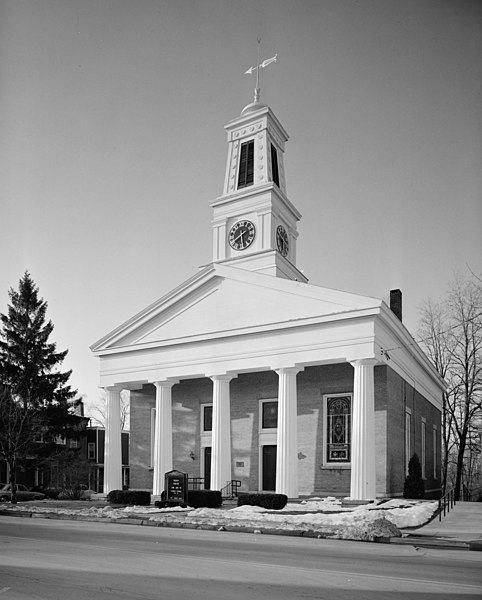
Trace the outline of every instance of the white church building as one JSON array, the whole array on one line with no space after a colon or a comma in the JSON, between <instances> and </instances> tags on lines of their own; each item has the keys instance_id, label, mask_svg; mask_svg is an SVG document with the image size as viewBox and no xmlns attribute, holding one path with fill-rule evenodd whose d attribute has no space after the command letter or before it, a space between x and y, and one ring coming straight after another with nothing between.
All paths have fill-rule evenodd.
<instances>
[{"instance_id":1,"label":"white church building","mask_svg":"<svg viewBox=\"0 0 482 600\"><path fill-rule=\"evenodd\" d=\"M222 195L210 203L212 211L213 257L209 265L94 344L91 349L100 360L100 383L107 393L104 492L122 488L120 394L126 388L131 396L130 473L131 489L149 489L157 496L164 490L164 474L174 468L203 479L206 488L222 490L231 480L241 481L241 491L277 491L291 498L329 494L363 500L401 495L410 457L416 452L420 458L428 497L440 494L441 411L444 383L401 321L401 292L391 291L391 308L381 300L313 285L296 266L297 226L301 215L286 193L284 154L288 135L271 108L255 100L227 125L227 163Z\"/></svg>"}]
</instances>

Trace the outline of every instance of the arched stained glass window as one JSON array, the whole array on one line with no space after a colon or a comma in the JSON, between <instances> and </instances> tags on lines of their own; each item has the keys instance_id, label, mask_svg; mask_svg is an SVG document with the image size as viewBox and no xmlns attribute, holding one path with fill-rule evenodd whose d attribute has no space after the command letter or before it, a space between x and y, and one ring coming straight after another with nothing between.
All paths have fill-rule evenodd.
<instances>
[{"instance_id":1,"label":"arched stained glass window","mask_svg":"<svg viewBox=\"0 0 482 600\"><path fill-rule=\"evenodd\" d=\"M351 443L351 396L327 397L327 417L326 421L327 425L327 463L349 463L351 459L350 447Z\"/></svg>"}]
</instances>

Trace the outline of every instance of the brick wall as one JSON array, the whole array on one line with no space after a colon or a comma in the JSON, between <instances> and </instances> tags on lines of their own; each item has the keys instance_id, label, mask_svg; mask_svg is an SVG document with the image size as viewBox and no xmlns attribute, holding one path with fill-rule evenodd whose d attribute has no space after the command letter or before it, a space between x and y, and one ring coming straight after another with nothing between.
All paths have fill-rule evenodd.
<instances>
[{"instance_id":1,"label":"brick wall","mask_svg":"<svg viewBox=\"0 0 482 600\"><path fill-rule=\"evenodd\" d=\"M387 421L387 436L390 441L387 451L387 492L391 495L401 496L403 492L407 461L411 458L405 456L405 417L407 407L411 412L411 454L417 453L420 459L422 458L422 417L425 417L426 431L425 449L426 461L426 473L425 488L427 492L427 497L437 497L440 489L440 451L441 413L416 390L396 373L388 367L387 372L388 406ZM433 426L436 426L438 442L436 454L437 478L433 478L433 453L432 436Z\"/></svg>"}]
</instances>

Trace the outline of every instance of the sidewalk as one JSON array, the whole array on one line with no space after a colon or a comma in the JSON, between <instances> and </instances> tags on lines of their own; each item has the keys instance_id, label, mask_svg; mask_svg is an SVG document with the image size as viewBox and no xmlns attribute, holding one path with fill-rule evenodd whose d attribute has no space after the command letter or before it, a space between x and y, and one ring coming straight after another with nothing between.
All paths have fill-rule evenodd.
<instances>
[{"instance_id":1,"label":"sidewalk","mask_svg":"<svg viewBox=\"0 0 482 600\"><path fill-rule=\"evenodd\" d=\"M458 502L440 522L438 516L424 526L414 529L401 529L403 538L392 538L390 543L405 544L427 547L454 548L482 551L482 502Z\"/></svg>"}]
</instances>

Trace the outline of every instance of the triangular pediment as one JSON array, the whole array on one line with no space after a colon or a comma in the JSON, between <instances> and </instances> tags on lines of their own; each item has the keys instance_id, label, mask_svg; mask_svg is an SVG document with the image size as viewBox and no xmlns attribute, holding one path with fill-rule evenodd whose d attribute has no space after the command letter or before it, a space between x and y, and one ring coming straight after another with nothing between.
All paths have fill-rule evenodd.
<instances>
[{"instance_id":1,"label":"triangular pediment","mask_svg":"<svg viewBox=\"0 0 482 600\"><path fill-rule=\"evenodd\" d=\"M91 349L97 352L135 346L149 346L190 340L202 337L212 337L239 332L248 333L267 326L302 324L311 319L353 313L381 306L380 300L252 272L242 269L215 264L208 267L95 344Z\"/></svg>"}]
</instances>

